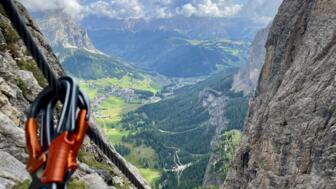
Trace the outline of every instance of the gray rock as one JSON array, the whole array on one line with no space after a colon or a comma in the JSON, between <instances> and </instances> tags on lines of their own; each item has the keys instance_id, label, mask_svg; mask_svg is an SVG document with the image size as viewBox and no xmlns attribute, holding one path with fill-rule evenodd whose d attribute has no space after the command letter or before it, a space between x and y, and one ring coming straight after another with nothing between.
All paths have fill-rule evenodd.
<instances>
[{"instance_id":1,"label":"gray rock","mask_svg":"<svg viewBox=\"0 0 336 189\"><path fill-rule=\"evenodd\" d=\"M29 101L33 101L38 94L42 89L39 85L37 81L32 73L32 72L24 70L18 70L16 73L18 78L19 78L24 82L27 87L27 90L29 90L29 93L25 96Z\"/></svg>"},{"instance_id":2,"label":"gray rock","mask_svg":"<svg viewBox=\"0 0 336 189\"><path fill-rule=\"evenodd\" d=\"M43 32L48 38L52 46L55 47L78 48L85 49L91 52L96 53L100 53L94 46L91 40L88 35L87 31L78 26L75 19L69 16L66 16L59 11L54 11L47 14L42 16L42 15L38 18L38 22Z\"/></svg>"},{"instance_id":3,"label":"gray rock","mask_svg":"<svg viewBox=\"0 0 336 189\"><path fill-rule=\"evenodd\" d=\"M16 96L16 91L5 82L3 78L0 77L0 92L1 92L9 98L15 98Z\"/></svg>"},{"instance_id":4,"label":"gray rock","mask_svg":"<svg viewBox=\"0 0 336 189\"><path fill-rule=\"evenodd\" d=\"M90 173L95 173L95 171L86 164L84 163L78 162L78 168L82 171L86 173L92 174Z\"/></svg>"},{"instance_id":5,"label":"gray rock","mask_svg":"<svg viewBox=\"0 0 336 189\"><path fill-rule=\"evenodd\" d=\"M95 174L90 174L83 176L85 177L80 178L80 180L84 181L88 187L88 189L98 189L96 188L103 189L110 189L113 187L108 186L104 181L98 174L94 173Z\"/></svg>"},{"instance_id":6,"label":"gray rock","mask_svg":"<svg viewBox=\"0 0 336 189\"><path fill-rule=\"evenodd\" d=\"M252 94L257 86L258 80L262 66L264 62L266 53L266 49L265 46L267 38L271 25L271 24L265 28L261 30L257 33L255 38L252 43L249 52L249 60L248 65L241 68L238 73L234 76L234 80L232 86L232 90L236 92L244 92L245 95Z\"/></svg>"},{"instance_id":7,"label":"gray rock","mask_svg":"<svg viewBox=\"0 0 336 189\"><path fill-rule=\"evenodd\" d=\"M209 88L207 88L200 92L199 97L202 103L202 106L208 110L210 118L209 121L209 125L216 128L216 132L211 142L211 148L214 149L218 143L222 132L224 130L227 128L228 122L224 115L225 110L228 98L220 92ZM220 155L213 151L210 156L204 176L202 185L205 187L210 187L208 186L214 185L218 186L224 181L220 174L212 169L213 165L212 164L220 159Z\"/></svg>"},{"instance_id":8,"label":"gray rock","mask_svg":"<svg viewBox=\"0 0 336 189\"><path fill-rule=\"evenodd\" d=\"M25 165L12 156L8 153L1 150L0 151L0 160L1 158L0 165L0 188L10 188L18 182L22 182L30 179L30 176L25 169Z\"/></svg>"},{"instance_id":9,"label":"gray rock","mask_svg":"<svg viewBox=\"0 0 336 189\"><path fill-rule=\"evenodd\" d=\"M285 0L280 8L271 28L266 47L267 51L265 63L262 69L260 79L255 96L251 101L248 118L245 127L244 135L226 180L222 188L241 188L300 189L307 188L330 189L336 188L336 147L335 143L336 133L336 60L336 2L320 0Z\"/></svg>"},{"instance_id":10,"label":"gray rock","mask_svg":"<svg viewBox=\"0 0 336 189\"><path fill-rule=\"evenodd\" d=\"M16 126L12 120L7 116L0 111L0 150L5 151L11 154L17 158L23 161L24 160L26 156L25 151L26 146L25 145L25 138L23 129Z\"/></svg>"}]
</instances>

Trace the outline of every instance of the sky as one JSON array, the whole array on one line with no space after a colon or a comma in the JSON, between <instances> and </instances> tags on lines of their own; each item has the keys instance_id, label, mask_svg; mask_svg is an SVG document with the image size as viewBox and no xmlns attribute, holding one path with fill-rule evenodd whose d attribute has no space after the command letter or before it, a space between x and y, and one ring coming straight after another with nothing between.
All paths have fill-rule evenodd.
<instances>
[{"instance_id":1,"label":"sky","mask_svg":"<svg viewBox=\"0 0 336 189\"><path fill-rule=\"evenodd\" d=\"M81 18L90 15L95 15L113 18L116 19L151 19L170 18L176 16L181 16L190 17L194 16L199 17L210 17L225 18L240 15L242 11L246 11L246 5L260 5L274 1L275 3L282 0L47 0L21 0L23 4L31 10L37 11L61 10L65 13L74 17ZM254 16L258 17L258 13ZM255 12L251 11L253 15Z\"/></svg>"}]
</instances>

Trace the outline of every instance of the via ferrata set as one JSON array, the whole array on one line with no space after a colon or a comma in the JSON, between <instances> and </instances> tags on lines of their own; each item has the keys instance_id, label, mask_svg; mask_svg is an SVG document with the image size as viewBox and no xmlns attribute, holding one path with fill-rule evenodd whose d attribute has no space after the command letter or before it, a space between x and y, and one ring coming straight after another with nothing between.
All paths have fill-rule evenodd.
<instances>
[{"instance_id":1,"label":"via ferrata set","mask_svg":"<svg viewBox=\"0 0 336 189\"><path fill-rule=\"evenodd\" d=\"M62 86L59 92L62 95L57 95L54 90L48 87L43 90L32 104L28 114L28 119L26 123L26 139L29 156L27 164L27 169L31 174L33 179L31 189L48 188L65 188L71 176L77 168L77 156L89 126L89 101L79 89L71 77L64 77L59 80ZM58 101L63 103L63 108L57 126L54 125L54 118L55 108ZM79 103L75 102L79 99ZM38 116L40 121L38 122Z\"/></svg>"}]
</instances>

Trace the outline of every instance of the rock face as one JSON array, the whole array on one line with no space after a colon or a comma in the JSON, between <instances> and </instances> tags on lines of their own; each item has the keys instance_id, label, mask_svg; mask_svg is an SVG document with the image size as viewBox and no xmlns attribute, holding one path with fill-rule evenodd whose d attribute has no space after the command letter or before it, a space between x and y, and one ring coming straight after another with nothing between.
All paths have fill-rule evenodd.
<instances>
[{"instance_id":1,"label":"rock face","mask_svg":"<svg viewBox=\"0 0 336 189\"><path fill-rule=\"evenodd\" d=\"M26 151L26 147L23 127L26 119L25 113L32 101L46 83L45 79L37 67L34 61L27 51L23 43L15 31L5 13L2 6L0 4L0 102L0 189L7 189L30 178L29 174L25 171L25 164L27 156ZM91 188L109 188L120 187L133 188L126 178L117 169L96 147L86 140L85 144L81 150L79 158L82 162L80 168L73 177L75 180L82 181ZM17 3L18 8L26 23L52 68L58 76L62 76L64 72L47 42L25 9L21 4ZM102 182L96 183L91 180L95 178ZM87 178L86 180L81 178Z\"/></svg>"},{"instance_id":2,"label":"rock face","mask_svg":"<svg viewBox=\"0 0 336 189\"><path fill-rule=\"evenodd\" d=\"M22 42L14 30L6 16L1 6L0 7L0 80L0 157L1 161L0 166L0 188L9 188L18 183L30 178L29 174L25 171L25 163L27 155L25 151L26 147L23 128L25 117L25 110L29 107L29 103L41 89L39 84L45 84L41 73L37 71L36 67L33 63L32 58L28 54ZM43 50L56 73L59 75L63 72L57 63L56 58L51 52L51 48L47 44L45 40L35 26L30 18L24 10L22 6L18 5L21 12L34 37L38 40L40 46ZM38 82L36 78L40 79Z\"/></svg>"},{"instance_id":3,"label":"rock face","mask_svg":"<svg viewBox=\"0 0 336 189\"><path fill-rule=\"evenodd\" d=\"M76 21L72 18L61 13L63 11L52 11L44 14L40 13L35 17L38 19L38 23L41 28L43 32L49 40L52 47L70 48L83 49L87 50L93 53L99 53L99 51L95 48L90 39L87 33L87 31L77 25Z\"/></svg>"},{"instance_id":4,"label":"rock face","mask_svg":"<svg viewBox=\"0 0 336 189\"><path fill-rule=\"evenodd\" d=\"M2 189L10 188L12 186L17 182L18 182L29 179L30 178L29 174L25 171L25 165L21 162L8 153L3 151L0 151L0 159L1 157L0 166L0 180L1 184L0 187Z\"/></svg>"},{"instance_id":5,"label":"rock face","mask_svg":"<svg viewBox=\"0 0 336 189\"><path fill-rule=\"evenodd\" d=\"M228 176L222 188L234 189L238 188L301 189L329 189L336 188L336 146L335 142L336 134L336 49L336 1L320 0L285 0L281 6L270 31L266 46L267 50L265 63L263 67L255 97L251 101L248 119L245 126L245 132Z\"/></svg>"},{"instance_id":6,"label":"rock face","mask_svg":"<svg viewBox=\"0 0 336 189\"><path fill-rule=\"evenodd\" d=\"M223 130L227 129L228 121L224 115L226 105L228 98L220 92L209 88L207 88L200 92L199 98L202 100L202 106L208 110L210 116L209 125L216 128L216 132L211 142L211 149L214 149L217 144L218 144ZM221 159L220 155L214 152L212 152L210 156L209 160L204 176L202 186L207 187L213 185L219 186L223 181L223 180L219 173L213 170L212 169L214 163Z\"/></svg>"},{"instance_id":7,"label":"rock face","mask_svg":"<svg viewBox=\"0 0 336 189\"><path fill-rule=\"evenodd\" d=\"M252 93L253 93L257 85L260 72L265 59L266 51L265 45L266 43L267 38L271 25L268 25L267 27L259 31L256 36L251 45L249 52L249 61L247 66L242 67L242 69L234 76L234 80L232 85L232 89L236 92L240 92L240 91L244 92L245 95Z\"/></svg>"}]
</instances>

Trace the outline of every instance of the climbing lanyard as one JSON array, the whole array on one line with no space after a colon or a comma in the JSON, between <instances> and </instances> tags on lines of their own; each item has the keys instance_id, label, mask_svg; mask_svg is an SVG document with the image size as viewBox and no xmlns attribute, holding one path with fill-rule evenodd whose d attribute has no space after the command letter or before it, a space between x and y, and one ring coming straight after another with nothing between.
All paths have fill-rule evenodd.
<instances>
[{"instance_id":1,"label":"climbing lanyard","mask_svg":"<svg viewBox=\"0 0 336 189\"><path fill-rule=\"evenodd\" d=\"M13 25L24 42L32 56L48 82L49 86L44 89L32 104L28 112L26 126L26 139L29 156L27 164L27 169L32 176L32 180L31 189L59 189L66 188L68 182L77 167L76 158L86 133L90 138L98 147L120 170L137 188L142 189L148 188L143 180L139 179L128 167L126 163L117 152L113 150L110 146L99 134L92 123L89 122L90 112L89 103L88 99L80 89L74 80L70 76L65 76L58 79L50 67L45 57L41 52L38 46L31 35L12 0L0 0ZM58 101L63 105L60 116L56 124L54 123L55 111Z\"/></svg>"},{"instance_id":2,"label":"climbing lanyard","mask_svg":"<svg viewBox=\"0 0 336 189\"><path fill-rule=\"evenodd\" d=\"M72 78L68 77L64 77L59 80L62 86L59 92L64 95L56 96L54 91L48 87L43 90L32 104L30 109L28 112L28 119L26 123L26 140L28 149L29 157L27 164L27 169L32 176L33 180L30 189L49 188L65 188L68 181L73 172L77 169L77 164L76 159L81 145L84 139L87 130L89 126L89 104L83 93L78 88ZM53 113L58 101L62 102L63 106L61 116L56 127L54 125L53 120L54 118ZM77 106L75 102L77 99L81 102L77 104L85 105L82 107L78 106L79 111L77 117L76 112ZM40 123L38 126L38 117L40 114ZM39 131L40 134L38 138L38 127L40 126Z\"/></svg>"}]
</instances>

